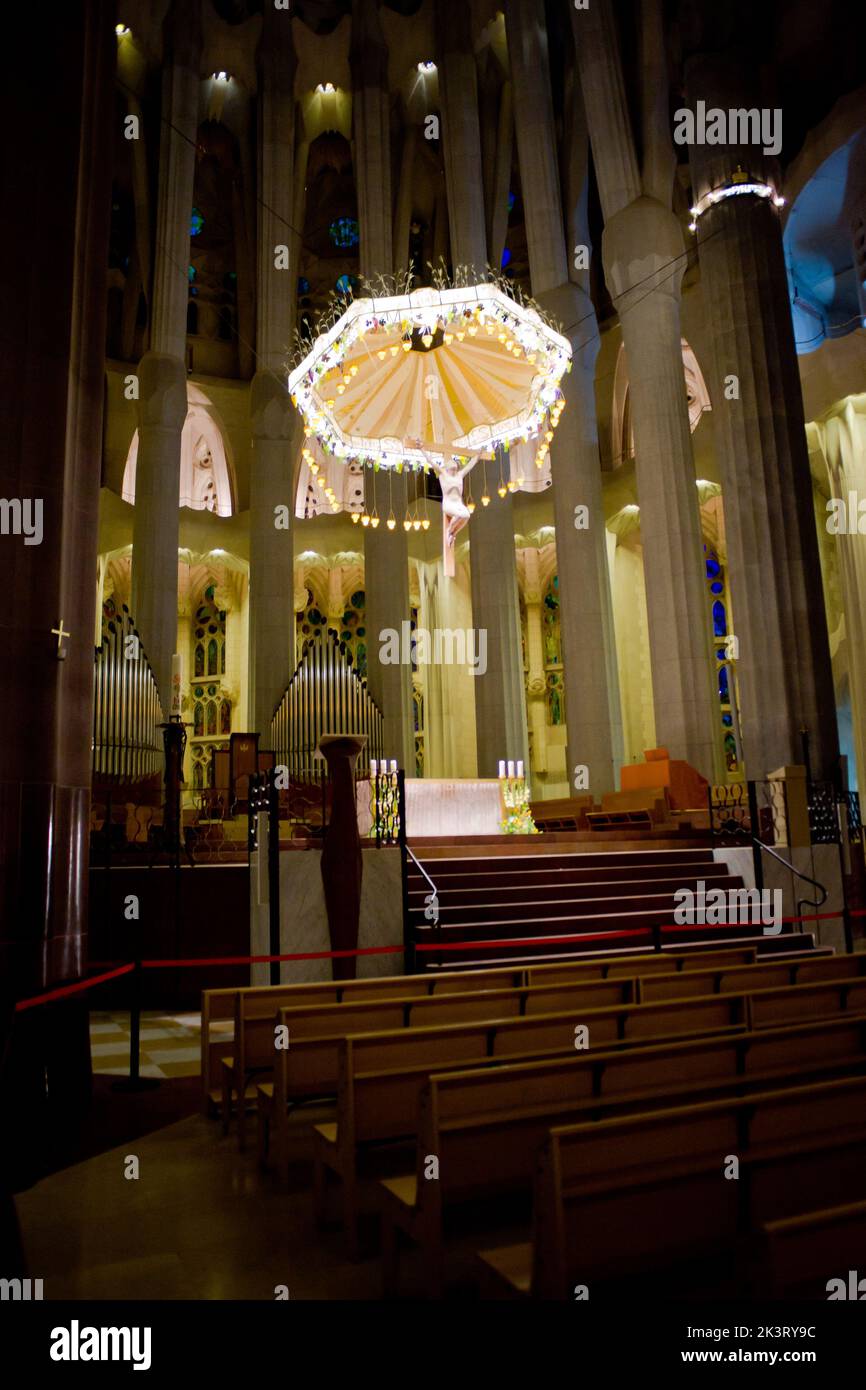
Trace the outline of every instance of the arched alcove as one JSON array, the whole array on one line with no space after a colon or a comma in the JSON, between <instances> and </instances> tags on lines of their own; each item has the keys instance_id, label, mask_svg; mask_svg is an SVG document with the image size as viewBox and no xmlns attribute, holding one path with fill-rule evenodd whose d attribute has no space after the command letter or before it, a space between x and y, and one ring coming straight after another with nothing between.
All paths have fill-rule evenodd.
<instances>
[{"instance_id":1,"label":"arched alcove","mask_svg":"<svg viewBox=\"0 0 866 1390\"><path fill-rule=\"evenodd\" d=\"M231 516L235 509L235 492L230 449L219 417L205 394L191 382L187 387L188 411L181 438L180 485L180 505L196 510L210 510L221 516ZM124 472L122 495L125 501L135 504L135 482L138 447L138 433L137 429L131 442Z\"/></svg>"},{"instance_id":2,"label":"arched alcove","mask_svg":"<svg viewBox=\"0 0 866 1390\"><path fill-rule=\"evenodd\" d=\"M613 405L611 423L612 467L616 468L634 455L634 435L630 412L628 368L624 344L620 344L614 376ZM695 431L703 413L712 408L706 383L695 353L687 341L682 338L681 343L691 433Z\"/></svg>"}]
</instances>

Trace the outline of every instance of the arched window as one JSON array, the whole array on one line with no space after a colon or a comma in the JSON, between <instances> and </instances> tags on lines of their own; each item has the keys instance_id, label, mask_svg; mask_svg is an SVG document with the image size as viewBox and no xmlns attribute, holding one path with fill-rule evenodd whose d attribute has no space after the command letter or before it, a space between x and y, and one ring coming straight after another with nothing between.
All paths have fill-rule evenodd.
<instances>
[{"instance_id":1,"label":"arched window","mask_svg":"<svg viewBox=\"0 0 866 1390\"><path fill-rule=\"evenodd\" d=\"M366 638L365 615L365 591L359 590L352 594L344 611L338 637L357 674L361 677L366 676Z\"/></svg>"},{"instance_id":2,"label":"arched window","mask_svg":"<svg viewBox=\"0 0 866 1390\"><path fill-rule=\"evenodd\" d=\"M231 732L232 700L221 685L226 669L226 613L217 606L214 584L210 584L204 591L199 605L195 612L192 633L192 670L191 691L193 714L193 731L190 747L193 788L201 790L214 786L214 753L225 746Z\"/></svg>"},{"instance_id":3,"label":"arched window","mask_svg":"<svg viewBox=\"0 0 866 1390\"><path fill-rule=\"evenodd\" d=\"M716 551L705 545L704 550L706 583L709 591L714 638L717 639L713 649L715 672L715 684L720 706L725 761L728 773L734 773L740 771L734 734L734 713L733 709L734 685L731 674L727 641L729 637L725 570Z\"/></svg>"},{"instance_id":4,"label":"arched window","mask_svg":"<svg viewBox=\"0 0 866 1390\"><path fill-rule=\"evenodd\" d=\"M542 634L544 657L548 726L558 726L565 724L565 693L561 645L560 607L558 575L553 575L549 583L542 604Z\"/></svg>"}]
</instances>

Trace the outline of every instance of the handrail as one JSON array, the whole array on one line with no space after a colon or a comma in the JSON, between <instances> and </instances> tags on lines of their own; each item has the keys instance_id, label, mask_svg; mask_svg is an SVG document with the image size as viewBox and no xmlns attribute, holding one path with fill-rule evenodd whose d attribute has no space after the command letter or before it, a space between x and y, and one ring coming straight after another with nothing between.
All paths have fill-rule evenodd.
<instances>
[{"instance_id":1,"label":"handrail","mask_svg":"<svg viewBox=\"0 0 866 1390\"><path fill-rule=\"evenodd\" d=\"M426 880L432 890L431 894L425 901L425 906L430 903L434 908L435 914L427 918L432 921L435 926L438 922L438 890L435 884L420 862L406 843L406 852Z\"/></svg>"},{"instance_id":2,"label":"handrail","mask_svg":"<svg viewBox=\"0 0 866 1390\"><path fill-rule=\"evenodd\" d=\"M817 888L822 895L819 901L815 901L805 898L797 900L797 916L802 917L801 908L804 904L814 907L817 912L827 900L828 890L824 885L798 870L794 865L787 861L773 849L752 834L751 838L754 845L770 855L799 878Z\"/></svg>"}]
</instances>

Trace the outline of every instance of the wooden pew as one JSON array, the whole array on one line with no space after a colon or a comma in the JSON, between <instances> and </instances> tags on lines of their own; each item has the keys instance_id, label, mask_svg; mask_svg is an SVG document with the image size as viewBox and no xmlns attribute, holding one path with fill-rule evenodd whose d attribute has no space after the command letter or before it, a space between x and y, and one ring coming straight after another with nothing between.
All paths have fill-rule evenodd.
<instances>
[{"instance_id":1,"label":"wooden pew","mask_svg":"<svg viewBox=\"0 0 866 1390\"><path fill-rule=\"evenodd\" d=\"M203 1107L207 1113L217 1068L222 1076L222 1099L244 1094L255 1072L271 1070L274 1058L255 1055L270 1048L274 1014L279 1006L297 1004L336 1004L392 998L421 998L430 1009L442 995L460 995L468 1001L451 1010L452 1019L436 1014L446 1021L479 1016L469 1001L481 992L491 995L517 989L533 989L534 1003L517 1008L516 1012L553 1011L559 1007L554 995L554 981L569 989L582 983L623 981L659 971L660 956L656 955L623 960L618 958L579 964L533 967L525 972L515 967L440 977L418 976L393 976L372 980L255 987L204 992L202 1010L202 1057ZM229 1002L234 1006L234 1028L230 1045L227 1029L214 1039L213 1020L225 1017ZM676 958L683 975L702 974L692 970L688 952ZM677 979L667 985L670 995L681 989L687 995L699 993ZM780 961L766 979L782 980L786 968ZM248 1030L257 1031L269 1040L261 1045L247 1038ZM600 992L599 1003L635 997L634 993L617 997L613 989L607 1001ZM726 952L714 953L715 966L726 965ZM223 1126L228 1127L232 1106L223 1110ZM701 975L704 989L710 993L710 975ZM743 969L770 969L759 962ZM423 1023L423 1013L416 1019L416 1027ZM814 961L811 967L816 971L822 962ZM806 964L797 957L798 970ZM227 1089L225 1070L231 1072Z\"/></svg>"},{"instance_id":2,"label":"wooden pew","mask_svg":"<svg viewBox=\"0 0 866 1390\"><path fill-rule=\"evenodd\" d=\"M525 971L520 967L494 967L489 970L460 972L441 977L396 975L337 982L332 981L213 989L202 992L201 1072L203 1111L209 1114L218 1098L222 1059L231 1048L226 1045L235 1034L224 1026L228 1019L234 1024L237 1000L241 996L265 1000L261 1012L270 1019L281 1003L341 1003L400 996L408 997L473 990L516 987L525 983Z\"/></svg>"},{"instance_id":3,"label":"wooden pew","mask_svg":"<svg viewBox=\"0 0 866 1390\"><path fill-rule=\"evenodd\" d=\"M512 1078L559 1078L563 1096L578 1074L586 1073L586 1094L619 1106L637 1096L669 1096L699 1088L714 1092L741 1085L767 1085L789 1073L824 1072L866 1060L866 1014L858 1019L845 1017L761 1032L661 1041L635 1047L629 1040L593 1054L560 1051L542 1058L518 1054L513 1063L531 1063L528 1070L506 1065ZM343 1212L350 1252L357 1252L357 1182L361 1150L375 1145L416 1136L419 1099L429 1077L445 1070L503 1067L503 1059L493 1053L491 1030L482 1025L444 1031L422 1030L407 1037L400 1031L344 1038L340 1046L337 1120L314 1126L314 1187L317 1217L323 1218L326 1175L330 1170L343 1182Z\"/></svg>"},{"instance_id":4,"label":"wooden pew","mask_svg":"<svg viewBox=\"0 0 866 1390\"><path fill-rule=\"evenodd\" d=\"M695 996L704 993L734 993L820 982L825 980L866 979L866 954L856 955L827 956L814 960L798 955L761 961L732 968L714 966L667 974L654 973L641 979L640 1001L666 998Z\"/></svg>"},{"instance_id":5,"label":"wooden pew","mask_svg":"<svg viewBox=\"0 0 866 1390\"><path fill-rule=\"evenodd\" d=\"M491 1068L476 1068L432 1074L420 1093L415 1174L381 1181L385 1289L394 1291L399 1231L421 1244L431 1293L442 1285L443 1221L445 1207L503 1192L509 1194L530 1186L538 1149L551 1127L589 1119L598 1121L613 1110L643 1111L671 1105L684 1094L701 1101L736 1092L759 1093L787 1078L793 1086L806 1074L866 1072L866 1016L826 1030L778 1030L769 1042L756 1035L704 1040L596 1057L560 1059ZM430 1180L427 1169L432 1155L438 1162L438 1179Z\"/></svg>"},{"instance_id":6,"label":"wooden pew","mask_svg":"<svg viewBox=\"0 0 866 1390\"><path fill-rule=\"evenodd\" d=\"M574 1053L576 1026L588 1027L590 1046L643 1045L660 1037L699 1035L745 1029L747 1009L745 997L730 996L668 1001L650 1005L624 1005L495 1019L480 1017L474 1021L487 1038L487 1055L510 1061L522 1054ZM327 1017L311 1010L279 1010L278 1020L290 1027L292 1046L277 1053L273 1079L261 1079L256 1086L259 1115L260 1153L265 1149L269 1137L279 1172L284 1170L289 1107L299 1099L337 1094L341 1045L348 1035L400 1029L405 1039L404 1056L408 1061L416 1032L423 1047L433 1029L412 1026L420 1001L410 1001L409 1011L396 1023L375 1024L372 1012L363 1014L360 1025L342 1012L330 1011ZM452 1027L464 1033L473 1029L473 1020L443 1026L437 1021L435 1034L446 1037ZM376 1006L356 1005L353 1015ZM299 1015L304 1032L295 1024Z\"/></svg>"},{"instance_id":7,"label":"wooden pew","mask_svg":"<svg viewBox=\"0 0 866 1390\"><path fill-rule=\"evenodd\" d=\"M827 1188L848 1199L861 1199L866 1191L866 1077L854 1076L723 1100L553 1128L539 1154L535 1178L532 1244L480 1252L483 1265L509 1294L561 1299L573 1298L576 1285L627 1277L652 1266L658 1279L660 1248L672 1264L733 1251L749 1235L753 1243L762 1225L807 1211L817 1192ZM739 1158L739 1180L726 1180L722 1172L732 1154Z\"/></svg>"},{"instance_id":8,"label":"wooden pew","mask_svg":"<svg viewBox=\"0 0 866 1390\"><path fill-rule=\"evenodd\" d=\"M866 1295L866 1269L863 1264L866 1247L866 1200L858 1202L829 1207L766 1223L762 1226L757 1285L761 1293L770 1298L829 1298L831 1292L828 1286L830 1280L843 1280L847 1297L861 1299ZM856 1290L851 1290L849 1273L855 1271ZM838 1295L840 1291L837 1286L832 1291Z\"/></svg>"},{"instance_id":9,"label":"wooden pew","mask_svg":"<svg viewBox=\"0 0 866 1390\"><path fill-rule=\"evenodd\" d=\"M238 1142L243 1149L245 1138L245 1096L253 1079L273 1072L278 1050L292 1051L297 1039L311 1036L311 1029L326 1029L329 1036L345 1036L349 1033L399 1026L413 1027L488 1018L520 1017L526 1012L554 1012L568 1007L583 1011L635 1001L637 987L632 979L574 981L541 991L530 987L472 991L443 991L432 995L385 997L355 1003L354 997L341 1003L296 1005L275 1015L281 999L280 990L249 991L239 994L236 1001L235 1030L231 1054L222 1058L222 1098L223 1132L228 1131L233 1098L237 1098ZM289 1028L289 1047L277 1050L275 1043L277 1026ZM333 1048L332 1076L336 1077L336 1055ZM324 1092L307 1089L308 1096ZM325 1093L333 1093L333 1085Z\"/></svg>"}]
</instances>

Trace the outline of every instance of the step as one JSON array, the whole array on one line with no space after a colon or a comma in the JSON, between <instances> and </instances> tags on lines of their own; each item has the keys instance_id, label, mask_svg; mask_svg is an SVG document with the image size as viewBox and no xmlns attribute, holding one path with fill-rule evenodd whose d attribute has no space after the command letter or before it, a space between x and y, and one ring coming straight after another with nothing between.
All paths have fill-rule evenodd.
<instances>
[{"instance_id":1,"label":"step","mask_svg":"<svg viewBox=\"0 0 866 1390\"><path fill-rule=\"evenodd\" d=\"M778 955L799 955L806 951L822 957L833 954L830 947L816 948L813 935L804 933L782 933L780 937L755 938L750 936L727 938L722 945L732 948L755 946L759 957ZM592 947L582 949L569 945L556 958L565 962L604 962L636 956L654 956L658 954L650 944L635 946L616 946L600 949ZM476 968L489 968L491 959L464 959L459 952L449 953L447 958L437 965L434 953L425 952L418 962L427 970L439 973ZM686 950L691 957L711 953L719 948L718 940L695 940L680 946L668 943L662 945L661 955L675 956ZM549 956L538 954L515 956L508 952L507 965L526 966L548 962Z\"/></svg>"},{"instance_id":2,"label":"step","mask_svg":"<svg viewBox=\"0 0 866 1390\"><path fill-rule=\"evenodd\" d=\"M709 879L684 878L633 880L624 883L592 882L575 885L561 882L489 887L473 887L437 885L440 912L470 911L474 912L514 905L555 902L624 899L632 900L642 897L670 897L683 888L697 893L699 882L711 883L726 890L743 888L743 881L739 876L719 875ZM429 885L409 888L409 910L424 913L426 899L430 893Z\"/></svg>"},{"instance_id":3,"label":"step","mask_svg":"<svg viewBox=\"0 0 866 1390\"><path fill-rule=\"evenodd\" d=\"M466 951L441 951L441 959L436 951L417 952L418 965L425 970L457 970L486 969L494 965L543 965L551 958L566 960L593 960L601 956L634 955L637 949L652 948L652 933L638 930L623 935L615 947L599 949L598 933L552 933L541 941L528 941L518 936L513 944L484 946L481 941L468 942ZM698 927L699 937L671 942L663 932L663 952L712 951L720 947L755 947L761 956L807 951L815 946L815 938L806 935L801 945L801 933L784 934L779 937L740 937L732 927ZM581 949L581 937L586 946Z\"/></svg>"},{"instance_id":4,"label":"step","mask_svg":"<svg viewBox=\"0 0 866 1390\"><path fill-rule=\"evenodd\" d=\"M500 905L482 904L474 905L440 903L440 925L451 932L475 929L479 924L486 930L496 922L500 924L519 923L523 929L528 922L555 919L582 921L598 917L629 925L636 915L652 914L653 920L676 924L674 913L679 905L673 891L658 893L619 894L605 897L581 898L564 897L524 902L509 901ZM425 920L423 905L409 907L410 919L420 924ZM740 883L732 878L731 887L741 887Z\"/></svg>"},{"instance_id":5,"label":"step","mask_svg":"<svg viewBox=\"0 0 866 1390\"><path fill-rule=\"evenodd\" d=\"M599 854L570 852L540 855L526 854L470 856L439 856L426 858L421 854L415 854L418 860L435 880L436 873L471 873L479 871L479 864L483 865L485 871L499 871L513 873L561 868L603 868L610 870L616 867L627 869L652 865L667 867L717 863L710 848L689 850L646 850ZM410 871L417 871L409 860Z\"/></svg>"},{"instance_id":6,"label":"step","mask_svg":"<svg viewBox=\"0 0 866 1390\"><path fill-rule=\"evenodd\" d=\"M670 880L681 876L694 879L716 880L727 877L728 867L723 861L700 864L690 862L685 864L639 865L626 872L621 866L597 868L562 868L549 870L544 863L536 864L531 871L521 870L514 872L486 866L476 872L445 873L431 863L427 867L427 872L439 890L460 885L470 888L505 887L511 884L532 889L549 885L609 883L618 886L636 881L646 882L653 879ZM408 880L413 891L421 891L427 882L422 873L410 864Z\"/></svg>"}]
</instances>

